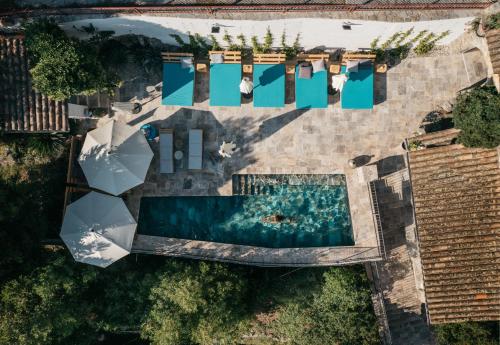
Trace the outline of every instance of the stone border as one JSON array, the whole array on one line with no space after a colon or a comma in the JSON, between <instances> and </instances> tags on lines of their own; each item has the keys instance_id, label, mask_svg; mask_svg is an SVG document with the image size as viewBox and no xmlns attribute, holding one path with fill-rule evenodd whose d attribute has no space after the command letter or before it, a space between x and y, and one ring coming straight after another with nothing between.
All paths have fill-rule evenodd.
<instances>
[{"instance_id":1,"label":"stone border","mask_svg":"<svg viewBox=\"0 0 500 345\"><path fill-rule=\"evenodd\" d=\"M132 249L132 253L138 253L191 258L259 266L301 267L316 266L330 266L352 264L370 261L381 261L378 247L320 247L298 248L269 248L190 240L142 235L136 235Z\"/></svg>"}]
</instances>

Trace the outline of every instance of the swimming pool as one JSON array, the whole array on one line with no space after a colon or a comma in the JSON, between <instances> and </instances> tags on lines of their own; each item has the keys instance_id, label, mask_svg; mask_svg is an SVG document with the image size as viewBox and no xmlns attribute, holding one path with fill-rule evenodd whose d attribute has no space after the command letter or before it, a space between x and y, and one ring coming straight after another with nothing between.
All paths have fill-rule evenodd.
<instances>
[{"instance_id":1,"label":"swimming pool","mask_svg":"<svg viewBox=\"0 0 500 345\"><path fill-rule=\"evenodd\" d=\"M255 246L274 248L349 246L354 244L348 203L347 188L344 175L250 175L257 178L243 183L243 188L236 187L233 178L233 191L239 195L226 196L166 197L142 197L141 202L138 227L138 234ZM285 218L278 222L273 222L269 217L274 215L279 215Z\"/></svg>"}]
</instances>

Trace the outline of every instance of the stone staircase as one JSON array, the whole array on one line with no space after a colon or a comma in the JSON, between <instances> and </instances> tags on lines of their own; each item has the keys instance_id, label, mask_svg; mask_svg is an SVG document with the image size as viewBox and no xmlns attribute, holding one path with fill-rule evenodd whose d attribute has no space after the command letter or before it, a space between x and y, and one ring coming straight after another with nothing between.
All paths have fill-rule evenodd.
<instances>
[{"instance_id":1,"label":"stone staircase","mask_svg":"<svg viewBox=\"0 0 500 345\"><path fill-rule=\"evenodd\" d=\"M431 333L422 310L422 304L417 289L410 250L411 244L409 244L406 236L407 230L413 227L413 213L411 203L411 195L408 170L404 169L383 177L375 184L381 218L383 232L386 248L387 259L381 263L377 263L378 277L377 283L383 297L387 322L390 332L390 343L396 345L429 345L433 344Z\"/></svg>"}]
</instances>

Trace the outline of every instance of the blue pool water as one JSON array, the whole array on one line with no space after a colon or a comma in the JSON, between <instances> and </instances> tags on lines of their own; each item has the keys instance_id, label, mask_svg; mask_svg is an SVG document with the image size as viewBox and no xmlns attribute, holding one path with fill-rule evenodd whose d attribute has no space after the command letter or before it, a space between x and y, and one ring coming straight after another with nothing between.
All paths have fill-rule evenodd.
<instances>
[{"instance_id":1,"label":"blue pool water","mask_svg":"<svg viewBox=\"0 0 500 345\"><path fill-rule=\"evenodd\" d=\"M250 195L181 197L144 197L141 201L138 230L140 234L265 247L280 248L343 246L354 245L345 179L343 175L320 175L324 178L316 180L309 175L306 179L299 179L290 184L289 178L258 178L262 183L256 183L246 190L238 190L237 193L250 193ZM269 223L262 218L277 214L284 216L285 220L280 223ZM255 176L271 176L269 175L251 175Z\"/></svg>"}]
</instances>

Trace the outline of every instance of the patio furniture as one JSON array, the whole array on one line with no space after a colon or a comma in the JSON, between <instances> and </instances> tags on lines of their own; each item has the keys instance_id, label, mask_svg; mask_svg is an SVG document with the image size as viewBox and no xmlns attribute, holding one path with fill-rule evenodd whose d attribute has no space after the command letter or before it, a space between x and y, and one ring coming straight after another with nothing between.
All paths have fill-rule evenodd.
<instances>
[{"instance_id":1,"label":"patio furniture","mask_svg":"<svg viewBox=\"0 0 500 345\"><path fill-rule=\"evenodd\" d=\"M329 68L329 72L332 74L339 74L341 69L341 65L337 63L338 64L331 64Z\"/></svg>"},{"instance_id":2,"label":"patio furniture","mask_svg":"<svg viewBox=\"0 0 500 345\"><path fill-rule=\"evenodd\" d=\"M249 64L244 64L243 67L243 73L246 74L252 74L253 70L253 65Z\"/></svg>"},{"instance_id":3,"label":"patio furniture","mask_svg":"<svg viewBox=\"0 0 500 345\"><path fill-rule=\"evenodd\" d=\"M153 157L153 153L146 139L141 131L124 123L119 122L111 119L109 122L87 133L78 161L84 173L90 187L101 190L114 195L119 195L128 190L144 182L151 161Z\"/></svg>"},{"instance_id":4,"label":"patio furniture","mask_svg":"<svg viewBox=\"0 0 500 345\"><path fill-rule=\"evenodd\" d=\"M241 52L237 51L210 51L210 75L209 84L210 92L210 106L241 106L241 97L239 87L242 75L241 58Z\"/></svg>"},{"instance_id":5,"label":"patio furniture","mask_svg":"<svg viewBox=\"0 0 500 345\"><path fill-rule=\"evenodd\" d=\"M188 163L188 169L193 170L202 170L203 142L203 130L199 129L190 129L189 132L189 140Z\"/></svg>"},{"instance_id":6,"label":"patio furniture","mask_svg":"<svg viewBox=\"0 0 500 345\"><path fill-rule=\"evenodd\" d=\"M66 207L60 236L76 261L101 267L106 267L130 253L137 225L124 202L121 198L116 197L92 191Z\"/></svg>"},{"instance_id":7,"label":"patio furniture","mask_svg":"<svg viewBox=\"0 0 500 345\"><path fill-rule=\"evenodd\" d=\"M366 59L375 61L376 56L377 55L372 53L356 52L347 52L342 55L342 64L344 64L349 60L362 60Z\"/></svg>"},{"instance_id":8,"label":"patio furniture","mask_svg":"<svg viewBox=\"0 0 500 345\"><path fill-rule=\"evenodd\" d=\"M150 124L144 124L140 128L146 139L150 142L154 141L158 134L157 129L153 126Z\"/></svg>"},{"instance_id":9,"label":"patio furniture","mask_svg":"<svg viewBox=\"0 0 500 345\"><path fill-rule=\"evenodd\" d=\"M174 173L174 165L173 154L174 146L173 148L174 138L174 133L172 129L160 129L160 133L159 137L160 137L159 143L160 153L160 173L167 174Z\"/></svg>"},{"instance_id":10,"label":"patio furniture","mask_svg":"<svg viewBox=\"0 0 500 345\"><path fill-rule=\"evenodd\" d=\"M332 83L331 84L332 88L336 91L341 92L344 86L344 85L348 78L347 78L346 74L336 74L338 75L333 75L331 79L332 79Z\"/></svg>"},{"instance_id":11,"label":"patio furniture","mask_svg":"<svg viewBox=\"0 0 500 345\"><path fill-rule=\"evenodd\" d=\"M387 64L377 64L376 63L375 68L376 73L386 73L388 68Z\"/></svg>"},{"instance_id":12,"label":"patio furniture","mask_svg":"<svg viewBox=\"0 0 500 345\"><path fill-rule=\"evenodd\" d=\"M284 107L285 101L285 64L286 54L278 54L255 54L253 59L254 65L253 75L254 85L254 107Z\"/></svg>"},{"instance_id":13,"label":"patio furniture","mask_svg":"<svg viewBox=\"0 0 500 345\"><path fill-rule=\"evenodd\" d=\"M374 67L372 61L367 61L358 65L358 72L347 72L346 66L342 66L341 73L347 73L348 78L341 93L341 105L342 109L372 109L374 101Z\"/></svg>"},{"instance_id":14,"label":"patio furniture","mask_svg":"<svg viewBox=\"0 0 500 345\"><path fill-rule=\"evenodd\" d=\"M320 108L327 108L328 104L328 89L327 70L319 71L313 73L310 79L299 78L300 72L300 67L297 65L295 73L295 91L296 107L297 109ZM298 61L314 62L319 60L328 61L330 55L326 54L303 54L298 56Z\"/></svg>"},{"instance_id":15,"label":"patio furniture","mask_svg":"<svg viewBox=\"0 0 500 345\"><path fill-rule=\"evenodd\" d=\"M239 86L240 90L240 94L241 93L244 95L248 95L252 94L254 87L253 83L248 77L244 77L241 82Z\"/></svg>"},{"instance_id":16,"label":"patio furniture","mask_svg":"<svg viewBox=\"0 0 500 345\"><path fill-rule=\"evenodd\" d=\"M195 72L193 60L193 54L189 53L162 53L163 63L163 76L162 99L162 105L185 106L192 106L194 97Z\"/></svg>"},{"instance_id":17,"label":"patio furniture","mask_svg":"<svg viewBox=\"0 0 500 345\"><path fill-rule=\"evenodd\" d=\"M219 152L220 156L227 158L230 158L234 152L236 148L236 146L232 141L230 142L226 142L224 140L220 147Z\"/></svg>"},{"instance_id":18,"label":"patio furniture","mask_svg":"<svg viewBox=\"0 0 500 345\"><path fill-rule=\"evenodd\" d=\"M196 71L201 73L205 73L208 72L207 64L205 63L197 63L196 66Z\"/></svg>"},{"instance_id":19,"label":"patio furniture","mask_svg":"<svg viewBox=\"0 0 500 345\"><path fill-rule=\"evenodd\" d=\"M177 151L175 151L174 156L175 160L182 160L182 159L184 156L183 152L179 150Z\"/></svg>"}]
</instances>

